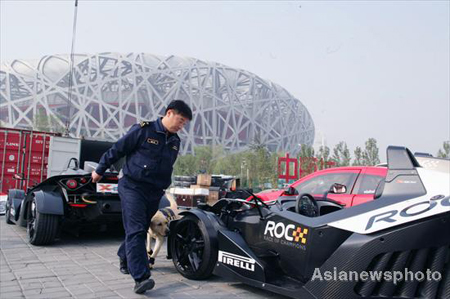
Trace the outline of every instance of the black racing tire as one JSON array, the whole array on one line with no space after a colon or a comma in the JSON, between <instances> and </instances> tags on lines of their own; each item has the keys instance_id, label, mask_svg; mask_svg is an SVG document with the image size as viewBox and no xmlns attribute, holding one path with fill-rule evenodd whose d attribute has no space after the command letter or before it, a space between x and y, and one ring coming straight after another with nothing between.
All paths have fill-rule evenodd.
<instances>
[{"instance_id":1,"label":"black racing tire","mask_svg":"<svg viewBox=\"0 0 450 299\"><path fill-rule=\"evenodd\" d=\"M174 265L177 271L183 276L189 279L196 280L201 280L209 278L212 274L215 265L217 261L217 249L212 248L211 238L208 233L205 224L195 216L188 215L179 220L179 221L174 228L173 236L170 240L170 248Z\"/></svg>"},{"instance_id":2,"label":"black racing tire","mask_svg":"<svg viewBox=\"0 0 450 299\"><path fill-rule=\"evenodd\" d=\"M185 182L189 182L193 184L195 184L197 181L197 177L195 176L174 176L174 181Z\"/></svg>"},{"instance_id":3,"label":"black racing tire","mask_svg":"<svg viewBox=\"0 0 450 299\"><path fill-rule=\"evenodd\" d=\"M11 207L13 204L14 199L17 198L23 199L25 197L25 193L23 190L17 189L9 189L8 192L5 210L5 222L8 224L14 224L13 220L12 222L11 219ZM18 212L17 210L16 213Z\"/></svg>"},{"instance_id":4,"label":"black racing tire","mask_svg":"<svg viewBox=\"0 0 450 299\"><path fill-rule=\"evenodd\" d=\"M39 246L40 245L48 245L54 243L59 227L60 217L57 215L47 214L43 214L38 211L36 206L35 197L33 196L31 200L28 204L27 211L28 215L27 222L27 233L28 239L30 244Z\"/></svg>"}]
</instances>

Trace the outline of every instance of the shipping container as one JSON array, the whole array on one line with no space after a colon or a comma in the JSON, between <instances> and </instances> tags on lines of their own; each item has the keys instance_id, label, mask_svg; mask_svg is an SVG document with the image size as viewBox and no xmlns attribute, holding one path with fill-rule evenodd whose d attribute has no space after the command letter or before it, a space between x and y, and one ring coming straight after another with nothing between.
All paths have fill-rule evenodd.
<instances>
[{"instance_id":1,"label":"shipping container","mask_svg":"<svg viewBox=\"0 0 450 299\"><path fill-rule=\"evenodd\" d=\"M50 142L51 137L59 134L8 128L0 128L0 191L6 194L9 189L21 189L25 190L47 178L47 170ZM24 180L16 179L17 175L22 176Z\"/></svg>"}]
</instances>

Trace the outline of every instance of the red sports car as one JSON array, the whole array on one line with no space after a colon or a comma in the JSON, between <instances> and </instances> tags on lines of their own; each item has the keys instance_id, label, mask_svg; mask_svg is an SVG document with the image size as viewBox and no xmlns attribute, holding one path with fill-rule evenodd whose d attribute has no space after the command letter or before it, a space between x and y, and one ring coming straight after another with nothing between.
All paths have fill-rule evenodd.
<instances>
[{"instance_id":1,"label":"red sports car","mask_svg":"<svg viewBox=\"0 0 450 299\"><path fill-rule=\"evenodd\" d=\"M373 200L375 191L380 182L385 179L387 172L387 167L360 166L362 167L340 167L327 169L315 172L291 184L287 190L263 191L257 194L262 200L267 201L275 200L281 196L295 196L306 193L318 199L324 199L333 201L345 207L353 206ZM331 187L335 184L345 185L345 189L337 190L337 192L329 192Z\"/></svg>"}]
</instances>

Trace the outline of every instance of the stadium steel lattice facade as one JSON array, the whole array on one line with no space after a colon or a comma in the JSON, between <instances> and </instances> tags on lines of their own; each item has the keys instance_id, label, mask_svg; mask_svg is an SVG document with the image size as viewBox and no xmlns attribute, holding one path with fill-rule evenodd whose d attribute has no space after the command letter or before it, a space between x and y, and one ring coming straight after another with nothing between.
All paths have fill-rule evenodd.
<instances>
[{"instance_id":1,"label":"stadium steel lattice facade","mask_svg":"<svg viewBox=\"0 0 450 299\"><path fill-rule=\"evenodd\" d=\"M172 99L183 99L193 108L193 120L180 134L184 144L182 153L191 152L196 145L220 145L233 152L244 149L253 142L260 142L273 151L297 153L300 144L312 145L314 140L314 124L305 106L282 87L261 78L250 72L192 58L184 58L173 56L164 57L148 54L133 54L103 53L92 55L74 55L71 92L69 97L70 55L46 56L37 61L15 60L9 63L2 63L0 71L1 89L0 107L1 119L7 125L17 128L38 129L47 128L61 130L70 119L70 135L106 140L116 140L125 133L131 125L142 120L151 120L164 113L165 108Z\"/></svg>"}]
</instances>

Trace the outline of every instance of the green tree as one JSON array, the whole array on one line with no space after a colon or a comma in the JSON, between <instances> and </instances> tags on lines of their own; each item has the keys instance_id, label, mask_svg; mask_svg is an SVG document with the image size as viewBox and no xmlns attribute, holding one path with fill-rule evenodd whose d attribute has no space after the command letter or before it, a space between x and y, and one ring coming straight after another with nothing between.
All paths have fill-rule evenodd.
<instances>
[{"instance_id":1,"label":"green tree","mask_svg":"<svg viewBox=\"0 0 450 299\"><path fill-rule=\"evenodd\" d=\"M330 158L330 150L328 146L320 146L316 157L318 160L318 169L321 169L319 170L326 168L326 162L328 162Z\"/></svg>"},{"instance_id":2,"label":"green tree","mask_svg":"<svg viewBox=\"0 0 450 299\"><path fill-rule=\"evenodd\" d=\"M48 116L43 108L38 108L33 118L33 129L40 131L49 132L51 131L51 128L50 117Z\"/></svg>"},{"instance_id":3,"label":"green tree","mask_svg":"<svg viewBox=\"0 0 450 299\"><path fill-rule=\"evenodd\" d=\"M256 159L256 163L255 163L257 175L256 176L256 183L260 188L264 188L264 183L271 183L273 186L273 178L276 171L276 165L272 155L266 147L261 147L253 151Z\"/></svg>"},{"instance_id":4,"label":"green tree","mask_svg":"<svg viewBox=\"0 0 450 299\"><path fill-rule=\"evenodd\" d=\"M218 158L214 166L214 168L213 172L216 174L223 174L236 176L240 176L241 172L241 166L243 158L243 154L241 153L224 153L224 155Z\"/></svg>"},{"instance_id":5,"label":"green tree","mask_svg":"<svg viewBox=\"0 0 450 299\"><path fill-rule=\"evenodd\" d=\"M195 175L199 173L205 173L212 174L216 164L220 156L223 156L223 152L222 148L218 147L204 146L199 146L194 148L195 155L187 155L178 157L177 161L174 167L174 175Z\"/></svg>"},{"instance_id":6,"label":"green tree","mask_svg":"<svg viewBox=\"0 0 450 299\"><path fill-rule=\"evenodd\" d=\"M271 177L272 188L277 188L278 184L278 160L279 154L274 152L272 154L271 152L270 160L271 166L272 164L271 174L270 179Z\"/></svg>"},{"instance_id":7,"label":"green tree","mask_svg":"<svg viewBox=\"0 0 450 299\"><path fill-rule=\"evenodd\" d=\"M335 147L334 146L332 159L336 164L336 166L349 166L351 158L349 149L348 149L347 145L344 141L340 141Z\"/></svg>"},{"instance_id":8,"label":"green tree","mask_svg":"<svg viewBox=\"0 0 450 299\"><path fill-rule=\"evenodd\" d=\"M443 148L438 150L437 157L442 158L450 158L450 141L444 141L443 144Z\"/></svg>"},{"instance_id":9,"label":"green tree","mask_svg":"<svg viewBox=\"0 0 450 299\"><path fill-rule=\"evenodd\" d=\"M300 151L297 156L298 158L301 157L313 157L315 156L315 152L313 147L309 145L305 144L301 144Z\"/></svg>"},{"instance_id":10,"label":"green tree","mask_svg":"<svg viewBox=\"0 0 450 299\"><path fill-rule=\"evenodd\" d=\"M41 107L39 108L38 108L36 113L33 118L33 129L36 130L46 132L63 133L65 129L64 130L64 125L55 117L51 115L46 112L45 108Z\"/></svg>"},{"instance_id":11,"label":"green tree","mask_svg":"<svg viewBox=\"0 0 450 299\"><path fill-rule=\"evenodd\" d=\"M301 172L300 175L302 177L315 171L317 166L316 163L315 152L313 147L309 145L305 144L301 144L301 148L299 154L298 152L297 158L299 159Z\"/></svg>"},{"instance_id":12,"label":"green tree","mask_svg":"<svg viewBox=\"0 0 450 299\"><path fill-rule=\"evenodd\" d=\"M192 175L197 173L197 169L196 160L195 156L194 156L190 154L186 154L188 155L180 156L178 157L176 162L174 166L174 172L173 170L174 175Z\"/></svg>"},{"instance_id":13,"label":"green tree","mask_svg":"<svg viewBox=\"0 0 450 299\"><path fill-rule=\"evenodd\" d=\"M249 167L250 171L246 171L246 177L248 177L248 187L253 188L264 188L265 183L271 183L273 186L277 184L277 154L271 153L268 149L266 144L262 142L259 135L256 135L252 143L249 147L250 150L245 152L246 167Z\"/></svg>"},{"instance_id":14,"label":"green tree","mask_svg":"<svg viewBox=\"0 0 450 299\"><path fill-rule=\"evenodd\" d=\"M357 146L354 152L355 158L354 156L354 160L352 164L354 166L362 166L363 164L362 150L361 147Z\"/></svg>"},{"instance_id":15,"label":"green tree","mask_svg":"<svg viewBox=\"0 0 450 299\"><path fill-rule=\"evenodd\" d=\"M194 150L195 155L197 164L197 169L196 173L206 173L211 174L214 167L215 161L213 161L213 152L212 147L208 146L198 146L200 147L195 147Z\"/></svg>"},{"instance_id":16,"label":"green tree","mask_svg":"<svg viewBox=\"0 0 450 299\"><path fill-rule=\"evenodd\" d=\"M380 163L379 156L379 150L377 146L377 142L375 138L370 138L366 141L365 145L365 149L363 153L362 154L363 164L366 165L372 166Z\"/></svg>"}]
</instances>

